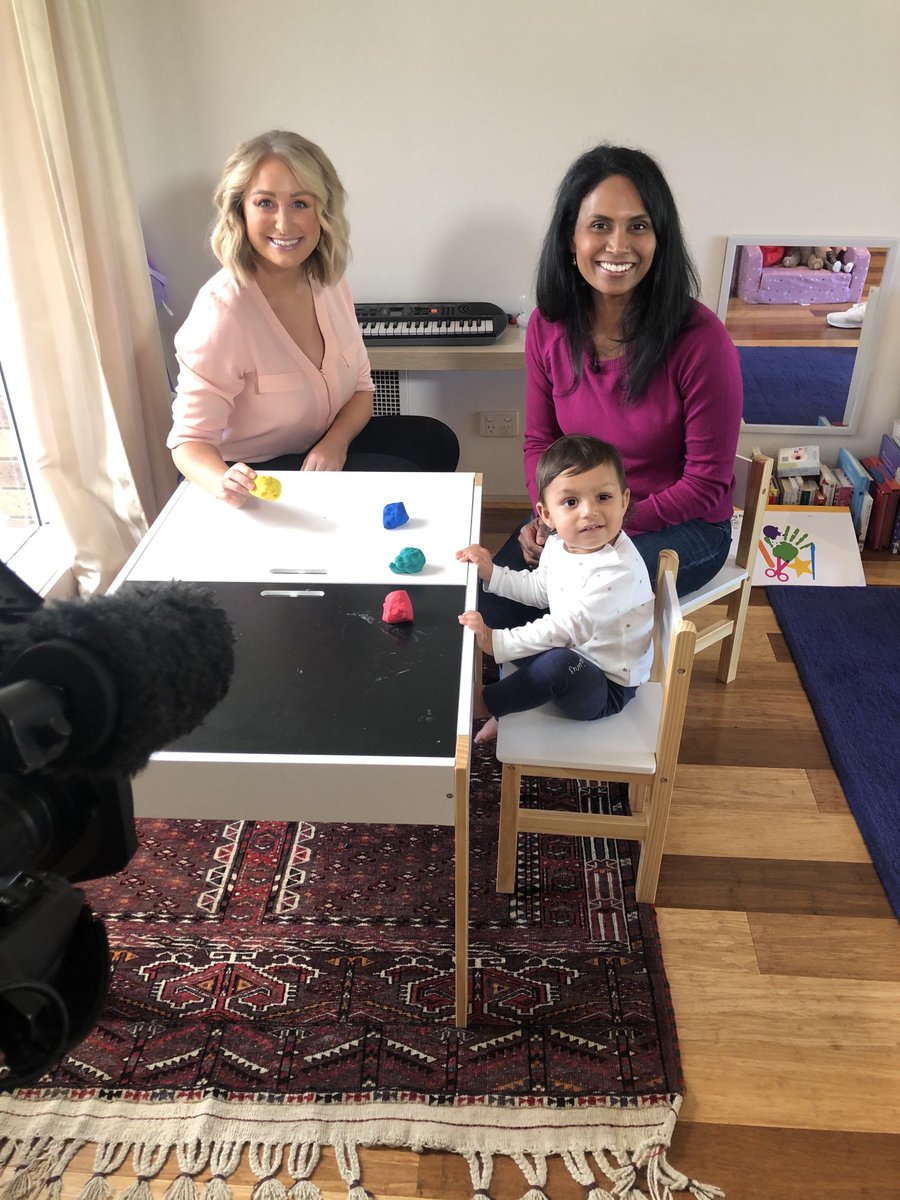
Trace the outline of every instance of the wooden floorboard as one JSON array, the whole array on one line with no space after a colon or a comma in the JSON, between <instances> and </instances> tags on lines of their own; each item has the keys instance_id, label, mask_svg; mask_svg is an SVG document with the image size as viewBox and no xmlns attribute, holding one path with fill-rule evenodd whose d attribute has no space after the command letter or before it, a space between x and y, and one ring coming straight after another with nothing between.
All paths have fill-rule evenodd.
<instances>
[{"instance_id":1,"label":"wooden floorboard","mask_svg":"<svg viewBox=\"0 0 900 1200\"><path fill-rule=\"evenodd\" d=\"M701 857L667 854L663 858L656 904L663 907L760 912L891 917L891 910L872 863L814 862L728 857Z\"/></svg>"},{"instance_id":2,"label":"wooden floorboard","mask_svg":"<svg viewBox=\"0 0 900 1200\"><path fill-rule=\"evenodd\" d=\"M678 1169L723 1187L732 1200L879 1200L900 1196L900 937L897 923L854 825L789 652L763 589L754 589L738 680L726 687L715 681L716 649L698 656L672 810L672 834L663 862L656 907L678 1031L687 1092L669 1158ZM473 1188L466 1163L454 1155L370 1149L361 1153L364 1184L376 1198L470 1200ZM528 1190L517 1165L502 1157L496 1161L490 1195L497 1200L519 1200ZM585 1191L556 1159L550 1166L547 1194L554 1200L584 1200ZM895 556L865 556L868 583L900 585L900 562ZM512 508L486 513L484 542L495 551L516 521ZM314 1175L325 1200L347 1197L329 1150ZM65 1180L64 1197L75 1197L90 1173L90 1154L83 1150ZM235 1200L249 1200L255 1180L245 1166L231 1183ZM172 1162L150 1186L157 1199L179 1171Z\"/></svg>"}]
</instances>

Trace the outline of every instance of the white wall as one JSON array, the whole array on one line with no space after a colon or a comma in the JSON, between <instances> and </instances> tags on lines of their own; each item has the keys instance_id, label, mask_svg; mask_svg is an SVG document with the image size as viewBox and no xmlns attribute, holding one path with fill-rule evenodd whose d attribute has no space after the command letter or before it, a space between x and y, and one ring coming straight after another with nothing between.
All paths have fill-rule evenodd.
<instances>
[{"instance_id":1,"label":"white wall","mask_svg":"<svg viewBox=\"0 0 900 1200\"><path fill-rule=\"evenodd\" d=\"M353 252L350 280L357 300L478 299L510 307L528 290L555 188L572 158L602 139L644 148L660 161L673 187L709 305L715 308L727 235L770 230L810 245L829 240L836 229L874 239L900 236L900 70L900 4L893 0L783 0L647 0L633 5L597 0L450 0L445 5L418 0L265 0L99 0L147 244L170 280L174 332L201 284L216 268L204 241L211 214L210 196L223 161L238 141L271 127L293 128L323 145L349 191ZM872 453L900 407L900 271L888 295L882 294L883 328L861 428L849 444L861 453ZM489 494L521 489L519 442L490 443ZM496 407L509 407L521 397L523 379L515 373L497 385ZM488 444L463 423L464 463L471 466ZM754 437L771 451L785 439ZM444 410L457 379L435 403Z\"/></svg>"}]
</instances>

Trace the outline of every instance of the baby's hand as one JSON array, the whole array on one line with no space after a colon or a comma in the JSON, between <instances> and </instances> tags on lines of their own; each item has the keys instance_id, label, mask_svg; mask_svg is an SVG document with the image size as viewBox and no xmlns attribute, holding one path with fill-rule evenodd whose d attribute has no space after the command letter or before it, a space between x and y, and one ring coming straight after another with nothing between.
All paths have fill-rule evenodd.
<instances>
[{"instance_id":1,"label":"baby's hand","mask_svg":"<svg viewBox=\"0 0 900 1200\"><path fill-rule=\"evenodd\" d=\"M488 550L477 544L473 544L457 552L455 557L460 561L470 562L476 565L479 577L483 582L488 583L491 577L493 566L491 556Z\"/></svg>"},{"instance_id":2,"label":"baby's hand","mask_svg":"<svg viewBox=\"0 0 900 1200\"><path fill-rule=\"evenodd\" d=\"M460 623L474 632L477 644L482 651L493 656L492 639L492 629L486 626L481 614L474 610L468 610L458 617Z\"/></svg>"}]
</instances>

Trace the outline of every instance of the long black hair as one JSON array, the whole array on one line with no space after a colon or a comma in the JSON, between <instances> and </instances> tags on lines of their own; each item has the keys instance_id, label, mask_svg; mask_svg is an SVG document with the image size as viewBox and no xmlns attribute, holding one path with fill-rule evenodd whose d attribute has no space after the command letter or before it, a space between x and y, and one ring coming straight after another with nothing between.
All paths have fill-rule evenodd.
<instances>
[{"instance_id":1,"label":"long black hair","mask_svg":"<svg viewBox=\"0 0 900 1200\"><path fill-rule=\"evenodd\" d=\"M541 314L548 320L564 325L574 376L573 388L583 375L585 348L590 344L593 313L593 292L572 261L572 242L577 218L584 198L609 176L624 176L634 184L651 219L657 244L650 270L631 293L622 316L627 372L627 400L634 403L640 396L689 318L692 300L699 294L699 280L685 243L673 195L657 162L642 151L603 143L580 156L568 170L557 191L554 209L541 251L537 272L536 297Z\"/></svg>"}]
</instances>

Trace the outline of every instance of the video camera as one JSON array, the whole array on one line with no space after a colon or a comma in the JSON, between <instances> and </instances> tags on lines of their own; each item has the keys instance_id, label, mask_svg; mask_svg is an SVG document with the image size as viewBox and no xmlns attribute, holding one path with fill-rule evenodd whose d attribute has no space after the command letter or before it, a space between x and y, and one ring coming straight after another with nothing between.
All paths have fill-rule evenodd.
<instances>
[{"instance_id":1,"label":"video camera","mask_svg":"<svg viewBox=\"0 0 900 1200\"><path fill-rule=\"evenodd\" d=\"M188 584L126 584L117 594L49 605L0 561L0 1091L33 1083L95 1027L112 978L107 930L74 884L115 874L129 862L137 847L130 779L145 765L152 753L193 729L226 694L233 669L233 631L209 592Z\"/></svg>"}]
</instances>

